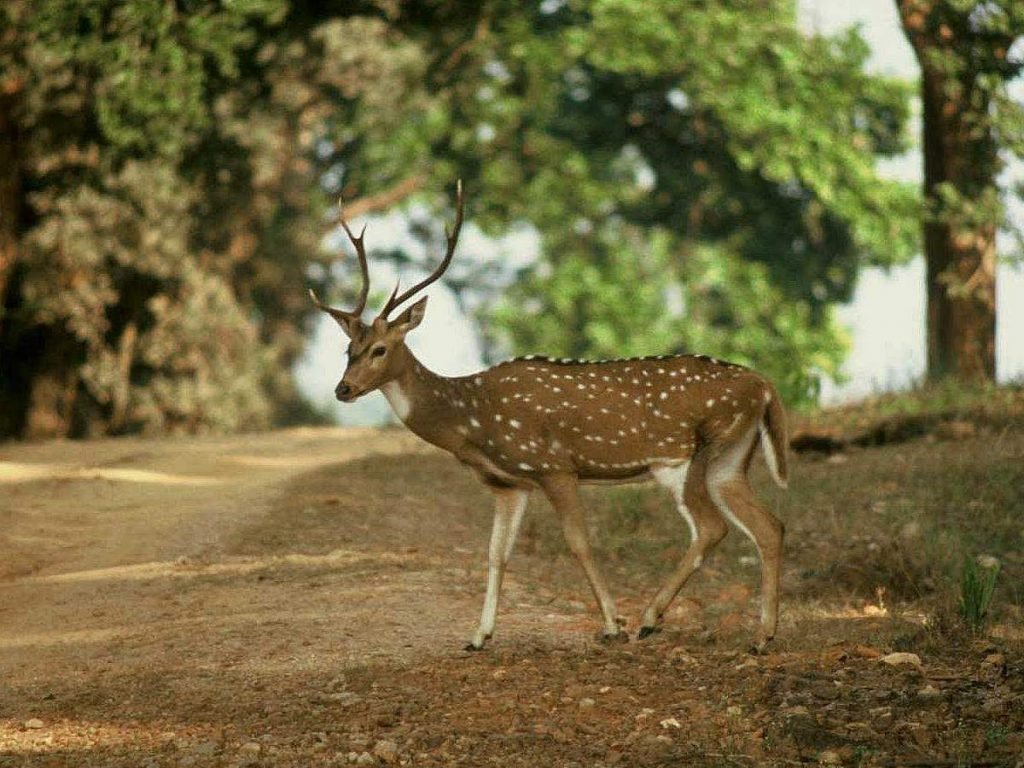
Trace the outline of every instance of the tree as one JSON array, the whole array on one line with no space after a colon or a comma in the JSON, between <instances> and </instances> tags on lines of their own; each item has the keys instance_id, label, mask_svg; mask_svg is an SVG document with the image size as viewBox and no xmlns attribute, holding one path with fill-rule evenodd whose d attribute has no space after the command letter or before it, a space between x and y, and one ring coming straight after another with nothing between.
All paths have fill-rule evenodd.
<instances>
[{"instance_id":1,"label":"tree","mask_svg":"<svg viewBox=\"0 0 1024 768\"><path fill-rule=\"evenodd\" d=\"M1006 85L1024 69L1024 56L1011 54L1014 42L1024 36L1024 5L1014 0L896 0L903 28L921 67L920 91L923 109L924 194L928 211L924 223L924 248L927 271L927 360L929 380L952 378L963 383L993 382L996 374L995 358L997 230L1004 220L1003 194L997 181L1004 162L1002 153L1008 151L1024 157L1024 108L1009 98Z\"/></svg>"},{"instance_id":2,"label":"tree","mask_svg":"<svg viewBox=\"0 0 1024 768\"><path fill-rule=\"evenodd\" d=\"M589 2L442 4L397 22L400 29L436 55L428 69L433 86L447 104L446 128L432 146L444 173L466 175L477 221L494 232L516 219L526 219L542 234L543 256L508 292L506 302L492 314L495 338L516 351L605 356L695 349L755 365L781 380L792 402L813 400L822 375L836 375L845 351L845 336L831 314L835 302L849 298L861 264L892 264L910 256L916 243L917 198L908 186L881 180L875 173L876 158L901 152L910 91L900 82L864 74L867 47L855 32L836 38L806 37L797 30L793 2L752 0L708 2L597 0Z\"/></svg>"},{"instance_id":3,"label":"tree","mask_svg":"<svg viewBox=\"0 0 1024 768\"><path fill-rule=\"evenodd\" d=\"M379 8L339 3L332 16L319 7L274 0L171 3L149 0L102 4L17 0L0 5L0 403L0 437L256 428L303 413L289 370L302 348L302 325L314 317L306 296L309 265L318 259L326 206L315 161L325 120L347 121L356 133L368 131L370 116L386 120L392 113L380 107L397 92L414 93L420 54L393 36Z\"/></svg>"}]
</instances>

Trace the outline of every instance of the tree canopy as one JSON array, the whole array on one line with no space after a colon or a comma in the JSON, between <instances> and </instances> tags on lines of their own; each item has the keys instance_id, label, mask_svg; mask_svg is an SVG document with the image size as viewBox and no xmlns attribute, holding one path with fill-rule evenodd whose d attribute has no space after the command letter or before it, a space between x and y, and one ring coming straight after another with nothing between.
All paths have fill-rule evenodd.
<instances>
[{"instance_id":1,"label":"tree canopy","mask_svg":"<svg viewBox=\"0 0 1024 768\"><path fill-rule=\"evenodd\" d=\"M142 430L240 429L307 416L288 374L313 318L304 287L337 288L320 241L332 222L331 203L342 196L350 218L417 199L440 211L455 178L465 179L471 220L492 235L528 224L540 234L541 256L507 285L488 283L490 273L470 270L461 285L480 296L478 315L494 356L523 352L600 357L696 350L754 365L775 379L789 402L811 402L824 375L837 375L847 344L833 307L851 296L859 267L903 261L917 247L917 192L878 176L877 161L905 150L910 91L908 84L866 73L867 47L855 30L831 38L801 32L789 0L585 0L310 3L285 0L91 3L15 0L0 8L0 384L2 435L90 434Z\"/></svg>"}]
</instances>

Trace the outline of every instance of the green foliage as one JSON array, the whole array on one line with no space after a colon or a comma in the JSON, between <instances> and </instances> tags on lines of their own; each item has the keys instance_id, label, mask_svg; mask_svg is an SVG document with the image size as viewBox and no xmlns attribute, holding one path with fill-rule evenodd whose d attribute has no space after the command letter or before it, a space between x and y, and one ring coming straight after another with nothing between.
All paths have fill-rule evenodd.
<instances>
[{"instance_id":1,"label":"green foliage","mask_svg":"<svg viewBox=\"0 0 1024 768\"><path fill-rule=\"evenodd\" d=\"M380 130L391 113L423 108L422 100L401 101L423 74L423 58L413 45L390 39L390 25L376 16L333 17L279 0L177 4L145 0L118 3L6 2L0 12L0 226L0 357L5 372L1 385L0 436L258 428L300 412L289 368L303 346L302 327L313 314L305 294L307 265L318 255L324 205L318 187L320 170L312 161L326 123L356 112L362 131Z\"/></svg>"},{"instance_id":2,"label":"green foliage","mask_svg":"<svg viewBox=\"0 0 1024 768\"><path fill-rule=\"evenodd\" d=\"M1000 569L998 560L988 556L981 556L976 558L965 558L962 565L960 583L959 614L968 626L975 631L980 631L987 621L998 575Z\"/></svg>"},{"instance_id":3,"label":"green foliage","mask_svg":"<svg viewBox=\"0 0 1024 768\"><path fill-rule=\"evenodd\" d=\"M616 72L673 77L674 86L689 96L689 109L704 113L719 124L730 157L741 171L759 173L765 181L793 186L819 203L808 214L819 219L829 212L848 226L853 240L874 262L888 264L907 258L917 247L916 196L905 184L881 181L874 172L876 155L890 155L905 149L902 127L908 115L908 84L864 73L868 50L858 33L852 30L836 38L806 37L795 28L793 3L748 1L707 3L699 13L696 4L662 0L641 5L627 0L598 0L591 29L573 36L590 61Z\"/></svg>"},{"instance_id":4,"label":"green foliage","mask_svg":"<svg viewBox=\"0 0 1024 768\"><path fill-rule=\"evenodd\" d=\"M800 33L791 0L510 2L424 4L380 2L321 6L277 0L104 3L14 0L0 8L0 208L16 215L0 215L0 354L4 367L0 435L30 433L35 414L48 413L60 433L258 427L300 411L289 374L312 316L304 288L332 277L314 269L329 198L356 198L400 188L436 204L455 176L466 178L473 221L493 235L527 223L540 234L543 254L497 298L488 271L468 271L460 283L474 293L493 356L524 351L602 357L695 350L754 366L776 380L789 403L812 403L824 376L837 376L848 342L833 313L835 303L850 298L861 265L898 263L915 249L920 209L914 192L877 176L876 161L904 150L910 93L906 84L864 73L867 49L856 31L830 38ZM952 191L927 212L971 222L992 217L1001 200ZM999 107L991 116L1012 148L1024 117L999 88L996 65L983 70ZM984 25L1000 35L1016 28L1018 11L998 4Z\"/></svg>"},{"instance_id":5,"label":"green foliage","mask_svg":"<svg viewBox=\"0 0 1024 768\"><path fill-rule=\"evenodd\" d=\"M608 2L535 5L487 2L456 18L439 9L401 27L427 49L440 51L430 69L450 106L446 133L434 145L434 154L448 161L423 172L466 177L477 220L487 231L502 231L510 220L527 220L541 233L543 250L539 263L518 277L503 301L488 303L483 314L499 355L509 351L603 357L678 350L699 351L748 363L775 376L793 404L812 402L824 375L836 375L848 344L831 311L834 302L849 299L861 264L895 264L911 255L918 239L916 194L905 185L883 181L875 172L876 159L903 151L910 87L863 72L867 48L855 32L836 38L806 37L797 30L789 2ZM460 55L451 67L453 39Z\"/></svg>"}]
</instances>

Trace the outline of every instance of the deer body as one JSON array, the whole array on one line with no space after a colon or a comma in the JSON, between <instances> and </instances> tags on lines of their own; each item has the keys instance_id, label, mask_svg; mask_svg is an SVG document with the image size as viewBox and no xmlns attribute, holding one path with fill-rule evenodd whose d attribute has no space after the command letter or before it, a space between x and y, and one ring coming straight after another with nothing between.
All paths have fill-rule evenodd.
<instances>
[{"instance_id":1,"label":"deer body","mask_svg":"<svg viewBox=\"0 0 1024 768\"><path fill-rule=\"evenodd\" d=\"M373 389L381 388L399 419L421 438L445 450L476 471L495 496L495 514L490 546L487 589L481 621L468 647L481 649L493 632L502 579L532 490L542 491L560 516L567 543L581 564L602 612L604 638L624 638L611 594L593 558L578 489L580 483L628 483L652 478L669 490L690 531L691 543L680 563L643 612L639 637L652 633L672 599L727 531L727 519L754 541L762 562L762 616L756 644L760 648L774 635L777 622L778 587L783 525L756 501L746 476L759 440L774 481L784 487L787 479L785 414L776 391L767 380L747 368L694 354L591 362L530 357L515 359L469 376L444 377L431 372L415 358L403 339L422 320L426 299L422 299L391 322L386 314L439 276L450 261L462 219L461 185L457 221L443 265L424 281L396 299L397 289L377 320L365 325L360 318L368 288L363 239L352 236L365 280L359 308L351 313L317 304L332 315L350 337L349 364L336 392L341 400L350 401Z\"/></svg>"}]
</instances>

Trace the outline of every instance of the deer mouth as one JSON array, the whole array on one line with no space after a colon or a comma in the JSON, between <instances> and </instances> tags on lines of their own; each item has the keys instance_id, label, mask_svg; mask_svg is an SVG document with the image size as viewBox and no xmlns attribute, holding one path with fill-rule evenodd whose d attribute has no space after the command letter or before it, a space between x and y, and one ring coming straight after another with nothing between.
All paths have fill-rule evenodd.
<instances>
[{"instance_id":1,"label":"deer mouth","mask_svg":"<svg viewBox=\"0 0 1024 768\"><path fill-rule=\"evenodd\" d=\"M350 390L344 394L336 394L336 398L339 402L346 403L351 403L366 394L368 390L364 389L360 390Z\"/></svg>"}]
</instances>

